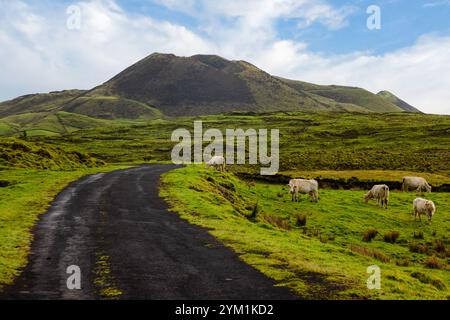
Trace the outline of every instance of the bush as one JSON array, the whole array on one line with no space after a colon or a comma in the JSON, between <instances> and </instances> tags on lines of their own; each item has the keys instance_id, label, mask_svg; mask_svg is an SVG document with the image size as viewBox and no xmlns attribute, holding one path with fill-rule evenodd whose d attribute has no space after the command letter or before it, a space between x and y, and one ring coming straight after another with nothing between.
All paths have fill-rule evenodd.
<instances>
[{"instance_id":1,"label":"bush","mask_svg":"<svg viewBox=\"0 0 450 320\"><path fill-rule=\"evenodd\" d=\"M434 279L423 273L419 272L412 272L411 275L412 277L417 279L421 282L427 284L431 284L440 290L444 290L446 287L444 283L440 280L438 279Z\"/></svg>"},{"instance_id":2,"label":"bush","mask_svg":"<svg viewBox=\"0 0 450 320\"><path fill-rule=\"evenodd\" d=\"M307 216L304 214L297 214L296 219L296 226L301 227L305 226L307 222Z\"/></svg>"},{"instance_id":3,"label":"bush","mask_svg":"<svg viewBox=\"0 0 450 320\"><path fill-rule=\"evenodd\" d=\"M428 246L424 244L413 243L409 245L409 248L411 252L416 253L426 254L428 251Z\"/></svg>"},{"instance_id":4,"label":"bush","mask_svg":"<svg viewBox=\"0 0 450 320\"><path fill-rule=\"evenodd\" d=\"M400 259L396 261L396 265L399 266L406 267L410 265L410 260L406 258L402 258L404 259Z\"/></svg>"},{"instance_id":5,"label":"bush","mask_svg":"<svg viewBox=\"0 0 450 320\"><path fill-rule=\"evenodd\" d=\"M427 258L424 262L424 265L429 268L434 269L443 269L444 267L435 256Z\"/></svg>"},{"instance_id":6,"label":"bush","mask_svg":"<svg viewBox=\"0 0 450 320\"><path fill-rule=\"evenodd\" d=\"M258 202L253 206L251 216L250 214L249 219L254 220L256 220L257 217L260 212L260 208Z\"/></svg>"},{"instance_id":7,"label":"bush","mask_svg":"<svg viewBox=\"0 0 450 320\"><path fill-rule=\"evenodd\" d=\"M424 235L422 231L418 231L418 232L415 231L413 235L413 238L416 239L424 239Z\"/></svg>"},{"instance_id":8,"label":"bush","mask_svg":"<svg viewBox=\"0 0 450 320\"><path fill-rule=\"evenodd\" d=\"M371 228L365 231L363 235L363 241L366 242L370 242L375 238L378 233L377 229Z\"/></svg>"},{"instance_id":9,"label":"bush","mask_svg":"<svg viewBox=\"0 0 450 320\"><path fill-rule=\"evenodd\" d=\"M384 237L384 241L390 243L395 243L397 240L400 234L399 232L395 231L390 231L392 232L385 233Z\"/></svg>"},{"instance_id":10,"label":"bush","mask_svg":"<svg viewBox=\"0 0 450 320\"><path fill-rule=\"evenodd\" d=\"M268 222L270 224L284 230L290 230L291 228L291 227L288 220L287 219L283 219L279 217L271 215L266 215L268 214L264 215L264 220Z\"/></svg>"},{"instance_id":11,"label":"bush","mask_svg":"<svg viewBox=\"0 0 450 320\"><path fill-rule=\"evenodd\" d=\"M382 262L386 263L390 261L390 258L381 251L374 249L370 249L365 247L353 245L351 245L350 248L351 251L367 256L372 257Z\"/></svg>"},{"instance_id":12,"label":"bush","mask_svg":"<svg viewBox=\"0 0 450 320\"><path fill-rule=\"evenodd\" d=\"M446 248L444 242L441 240L435 240L434 246L434 250L439 253L444 253L446 252Z\"/></svg>"}]
</instances>

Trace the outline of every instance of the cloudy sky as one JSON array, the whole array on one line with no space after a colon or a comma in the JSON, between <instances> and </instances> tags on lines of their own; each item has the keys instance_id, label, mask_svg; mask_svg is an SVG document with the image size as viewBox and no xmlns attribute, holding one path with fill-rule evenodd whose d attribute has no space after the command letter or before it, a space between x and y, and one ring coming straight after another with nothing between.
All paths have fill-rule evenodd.
<instances>
[{"instance_id":1,"label":"cloudy sky","mask_svg":"<svg viewBox=\"0 0 450 320\"><path fill-rule=\"evenodd\" d=\"M0 0L0 101L25 94L75 88L87 89L104 82L128 66L153 52L173 53L184 56L199 54L217 54L229 59L246 60L275 75L322 84L333 84L361 86L375 93L381 90L389 90L427 113L450 114L450 0L382 0L378 1L354 0L167 0L90 0L81 1L28 0ZM367 20L371 14L366 11L373 4L381 9L381 29L369 30Z\"/></svg>"}]
</instances>

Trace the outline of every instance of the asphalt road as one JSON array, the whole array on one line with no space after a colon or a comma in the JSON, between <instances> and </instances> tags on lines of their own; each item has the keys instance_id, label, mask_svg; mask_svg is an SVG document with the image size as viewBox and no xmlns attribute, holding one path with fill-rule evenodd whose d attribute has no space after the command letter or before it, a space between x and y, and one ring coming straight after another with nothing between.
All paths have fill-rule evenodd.
<instances>
[{"instance_id":1,"label":"asphalt road","mask_svg":"<svg viewBox=\"0 0 450 320\"><path fill-rule=\"evenodd\" d=\"M86 177L70 185L58 195L48 212L42 216L34 230L35 238L33 242L29 263L13 286L6 289L3 299L154 299L158 300L187 299L256 299L297 299L288 289L273 286L275 282L241 261L235 253L222 245L203 228L191 225L167 210L167 205L157 196L160 174L176 168L172 165L150 165ZM67 266L78 265L81 271L81 290L71 290L67 289Z\"/></svg>"}]
</instances>

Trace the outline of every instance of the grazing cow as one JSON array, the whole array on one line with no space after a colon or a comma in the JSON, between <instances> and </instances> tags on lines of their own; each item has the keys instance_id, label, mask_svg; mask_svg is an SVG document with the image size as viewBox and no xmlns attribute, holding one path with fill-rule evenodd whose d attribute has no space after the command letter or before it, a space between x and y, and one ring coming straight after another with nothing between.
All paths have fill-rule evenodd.
<instances>
[{"instance_id":1,"label":"grazing cow","mask_svg":"<svg viewBox=\"0 0 450 320\"><path fill-rule=\"evenodd\" d=\"M402 190L407 192L410 190L414 190L418 192L424 191L431 192L431 187L425 179L421 177L404 177L403 179Z\"/></svg>"},{"instance_id":2,"label":"grazing cow","mask_svg":"<svg viewBox=\"0 0 450 320\"><path fill-rule=\"evenodd\" d=\"M307 194L311 197L311 201L314 202L318 202L319 196L318 189L318 182L315 180L295 179L290 180L290 181L288 185L290 189L290 193L292 196L292 201L296 201L300 200L298 194Z\"/></svg>"},{"instance_id":3,"label":"grazing cow","mask_svg":"<svg viewBox=\"0 0 450 320\"><path fill-rule=\"evenodd\" d=\"M226 167L226 165L225 158L222 156L213 156L206 164L206 168L213 167L216 169L218 169L220 171L225 171Z\"/></svg>"},{"instance_id":4,"label":"grazing cow","mask_svg":"<svg viewBox=\"0 0 450 320\"><path fill-rule=\"evenodd\" d=\"M387 210L389 199L389 188L387 185L383 184L381 185L375 185L366 195L365 193L364 200L366 204L371 199L375 199L379 205L383 208L384 206Z\"/></svg>"},{"instance_id":5,"label":"grazing cow","mask_svg":"<svg viewBox=\"0 0 450 320\"><path fill-rule=\"evenodd\" d=\"M432 218L436 211L436 209L435 205L432 200L428 200L421 198L416 198L413 202L414 217L414 221L416 221L416 218L418 215L421 222L421 216L422 214L426 214L428 219L428 222L431 223Z\"/></svg>"}]
</instances>

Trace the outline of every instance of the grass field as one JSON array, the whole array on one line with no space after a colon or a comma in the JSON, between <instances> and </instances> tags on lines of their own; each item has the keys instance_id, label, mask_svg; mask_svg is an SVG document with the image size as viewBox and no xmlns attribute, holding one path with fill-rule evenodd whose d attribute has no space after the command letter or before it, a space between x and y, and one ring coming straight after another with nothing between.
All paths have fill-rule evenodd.
<instances>
[{"instance_id":1,"label":"grass field","mask_svg":"<svg viewBox=\"0 0 450 320\"><path fill-rule=\"evenodd\" d=\"M335 190L321 190L319 203L312 203L303 196L301 203L292 203L287 190L282 185L246 182L240 180L230 173L221 173L194 166L167 173L163 179L161 195L170 203L174 211L190 222L210 229L212 234L241 255L243 260L277 281L279 285L291 288L302 297L326 299L450 299L450 277L449 268L450 246L450 198L448 193L435 193L424 195L436 202L438 210L431 226L424 222L414 222L412 216L412 200L417 196L413 193L392 192L389 210L380 209L373 203L362 203L363 191ZM366 268L372 265L379 265L382 273L382 290L368 290L366 284L368 276ZM369 242L363 241L364 233L373 228L378 232L375 238ZM395 243L387 242L395 232L400 233ZM304 218L307 224L301 227Z\"/></svg>"},{"instance_id":2,"label":"grass field","mask_svg":"<svg viewBox=\"0 0 450 320\"><path fill-rule=\"evenodd\" d=\"M65 148L76 147L78 151L90 153L107 162L145 162L151 160L170 160L170 153L175 143L171 141L171 133L178 128L186 128L193 132L193 120L202 120L204 129L217 128L223 131L228 128L280 129L280 171L355 170L397 170L449 174L450 162L450 117L418 114L379 114L325 113L313 114L293 113L282 113L246 115L241 114L172 119L162 119L140 122L122 122L110 121L108 125L97 128L81 130L59 136L37 137L32 139L42 141Z\"/></svg>"},{"instance_id":3,"label":"grass field","mask_svg":"<svg viewBox=\"0 0 450 320\"><path fill-rule=\"evenodd\" d=\"M26 114L0 119L0 173L0 284L9 284L25 263L31 239L31 228L57 193L69 182L89 173L112 170L106 163L141 163L168 162L174 142L170 140L172 131L179 128L193 129L194 120L203 120L204 130L211 128L280 129L280 177L304 177L329 179L339 182L355 181L399 183L404 175L425 176L434 187L450 183L450 117L416 114L299 113L237 114L184 118L130 121L97 119L63 112L51 113L47 115ZM411 203L415 195L392 192L390 210L381 210L374 205L362 203L363 190L322 190L319 204L313 204L305 200L300 203L291 203L287 191L282 189L287 181L276 184L245 182L230 174L224 175L192 166L167 174L164 178L162 194L170 203L174 210L193 223L211 228L214 235L241 255L242 259L306 298L445 299L450 297L449 266L450 202L449 193L434 193L425 195L436 202L438 210L432 225L411 221ZM382 291L369 291L366 287L366 269L371 263L382 267ZM236 173L254 174L259 168L247 166L229 167ZM362 241L363 235L369 228L374 228L379 232L372 242ZM385 233L400 232L395 244L384 242ZM306 217L306 226L297 226L298 215ZM24 128L28 137L22 137Z\"/></svg>"},{"instance_id":4,"label":"grass field","mask_svg":"<svg viewBox=\"0 0 450 320\"><path fill-rule=\"evenodd\" d=\"M71 171L60 171L25 169L18 169L0 170L0 218L0 291L3 286L11 283L21 270L26 264L32 238L31 230L37 221L40 214L44 213L57 194L69 183L83 176L99 172L104 172L125 167L121 165L114 166L106 166L99 168L82 168Z\"/></svg>"}]
</instances>

